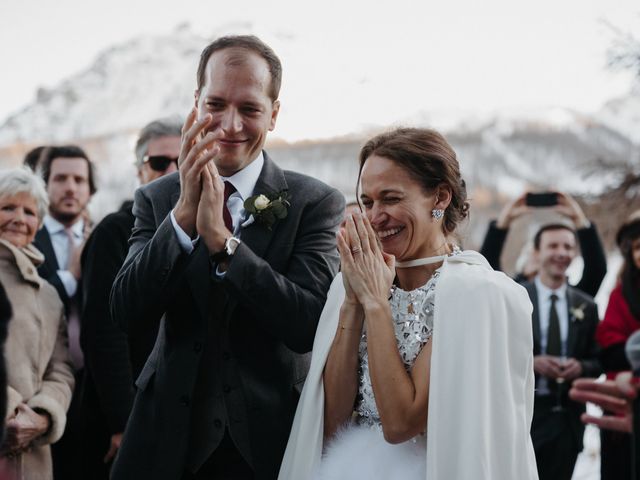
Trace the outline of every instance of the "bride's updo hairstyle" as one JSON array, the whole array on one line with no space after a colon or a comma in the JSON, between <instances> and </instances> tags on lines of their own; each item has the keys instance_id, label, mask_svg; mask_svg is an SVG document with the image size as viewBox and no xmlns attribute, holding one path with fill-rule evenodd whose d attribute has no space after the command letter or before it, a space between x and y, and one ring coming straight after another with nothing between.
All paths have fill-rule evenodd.
<instances>
[{"instance_id":1,"label":"bride's updo hairstyle","mask_svg":"<svg viewBox=\"0 0 640 480\"><path fill-rule=\"evenodd\" d=\"M432 194L439 185L444 184L448 186L452 195L451 202L445 211L442 225L444 233L448 235L455 230L459 222L468 216L469 207L465 181L461 178L459 164L454 151L442 135L434 130L418 128L399 128L394 130L377 135L366 143L361 150L359 156L359 165L358 186L363 166L367 159L373 155L386 158L401 166L421 185L426 194ZM431 212L424 213L430 216Z\"/></svg>"}]
</instances>

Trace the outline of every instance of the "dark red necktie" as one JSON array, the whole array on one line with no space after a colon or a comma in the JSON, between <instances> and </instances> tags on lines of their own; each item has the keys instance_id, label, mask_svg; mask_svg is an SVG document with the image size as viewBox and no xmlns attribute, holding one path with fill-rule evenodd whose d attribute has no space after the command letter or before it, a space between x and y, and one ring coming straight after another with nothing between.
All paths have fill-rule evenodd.
<instances>
[{"instance_id":1,"label":"dark red necktie","mask_svg":"<svg viewBox=\"0 0 640 480\"><path fill-rule=\"evenodd\" d=\"M230 182L226 181L225 182L224 202L223 209L223 218L225 225L229 231L233 233L233 224L231 216L227 206L227 202L229 198L233 193L237 191L235 187Z\"/></svg>"}]
</instances>

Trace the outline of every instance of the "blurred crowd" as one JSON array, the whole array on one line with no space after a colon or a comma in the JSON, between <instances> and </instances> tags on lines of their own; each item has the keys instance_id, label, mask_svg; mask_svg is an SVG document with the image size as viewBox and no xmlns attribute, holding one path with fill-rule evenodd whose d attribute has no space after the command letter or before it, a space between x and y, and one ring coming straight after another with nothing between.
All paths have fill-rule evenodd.
<instances>
[{"instance_id":1,"label":"blurred crowd","mask_svg":"<svg viewBox=\"0 0 640 480\"><path fill-rule=\"evenodd\" d=\"M80 147L69 145L40 147L28 153L21 168L0 172L0 340L4 340L4 368L0 370L0 382L7 382L0 403L5 409L3 440L0 455L0 469L7 478L108 479L110 466L118 451L135 395L135 381L155 343L157 332L150 331L137 337L126 334L109 312L111 286L128 252L128 240L134 225L133 202L129 200L94 226L86 208L97 189L92 161ZM541 225L522 252L515 280L525 285L533 306L532 321L536 389L532 434L540 479L570 479L583 442L584 396L569 394L571 387L605 372L609 379L630 368L624 350L625 341L640 327L640 210L619 227L617 242L624 261L604 315L599 315L594 299L607 272L606 256L595 224L587 218L578 203L565 192L528 193L510 202L489 226L481 251L495 270L501 270L501 254L513 223L545 208L556 215L558 222ZM135 164L141 185L178 170L182 122L178 119L158 119L142 129L135 148ZM629 478L632 454L630 430L624 427L602 432L601 466L603 480ZM574 286L567 282L567 269L579 254L585 263L582 276ZM624 411L613 407L618 418L625 419ZM348 205L349 211L360 208L356 202Z\"/></svg>"},{"instance_id":2,"label":"blurred crowd","mask_svg":"<svg viewBox=\"0 0 640 480\"><path fill-rule=\"evenodd\" d=\"M92 161L79 146L40 146L27 154L22 168L3 171L0 175L0 281L1 337L6 337L5 356L6 394L3 399L6 410L0 467L6 478L108 479L110 465L118 449L135 394L134 380L152 349L155 338L154 331L144 338L129 338L109 315L109 297L112 284L127 254L128 242L133 226L132 201L127 201L95 226L86 209L97 188ZM152 122L142 129L135 147L135 162L139 182L143 185L177 170L182 124L181 119L169 118Z\"/></svg>"}]
</instances>

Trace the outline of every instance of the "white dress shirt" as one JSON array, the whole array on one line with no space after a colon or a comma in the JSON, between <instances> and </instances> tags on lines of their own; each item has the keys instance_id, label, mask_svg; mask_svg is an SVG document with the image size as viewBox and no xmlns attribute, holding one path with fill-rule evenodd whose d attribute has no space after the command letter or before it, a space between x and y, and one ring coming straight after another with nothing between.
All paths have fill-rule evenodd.
<instances>
[{"instance_id":1,"label":"white dress shirt","mask_svg":"<svg viewBox=\"0 0 640 480\"><path fill-rule=\"evenodd\" d=\"M567 284L565 283L559 288L554 290L544 285L537 275L534 281L538 295L537 302L540 331L540 338L541 354L545 355L548 337L549 320L551 304L551 295L555 294L558 298L556 301L555 306L558 316L560 329L561 343L563 356L567 355L567 342L569 325L569 321L567 297ZM541 376L538 380L536 392L539 395L546 395L550 393L548 387L548 382L547 378Z\"/></svg>"},{"instance_id":2,"label":"white dress shirt","mask_svg":"<svg viewBox=\"0 0 640 480\"><path fill-rule=\"evenodd\" d=\"M77 292L78 283L72 273L68 270L69 256L69 238L65 230L65 226L49 215L47 214L44 218L43 223L49 234L59 268L57 273L63 285L68 296L71 297ZM82 244L84 236L84 220L80 219L70 227L75 248Z\"/></svg>"},{"instance_id":3,"label":"white dress shirt","mask_svg":"<svg viewBox=\"0 0 640 480\"><path fill-rule=\"evenodd\" d=\"M232 220L234 236L240 238L241 234L241 227L245 222L246 211L244 208L244 201L248 198L253 195L256 184L264 164L264 157L261 151L257 158L243 169L228 177L221 176L221 180L230 182L237 191L230 195L227 201L227 206ZM171 221L179 243L184 252L189 254L194 250L195 246L199 239L199 236L192 240L189 236L178 224L172 210L170 214Z\"/></svg>"}]
</instances>

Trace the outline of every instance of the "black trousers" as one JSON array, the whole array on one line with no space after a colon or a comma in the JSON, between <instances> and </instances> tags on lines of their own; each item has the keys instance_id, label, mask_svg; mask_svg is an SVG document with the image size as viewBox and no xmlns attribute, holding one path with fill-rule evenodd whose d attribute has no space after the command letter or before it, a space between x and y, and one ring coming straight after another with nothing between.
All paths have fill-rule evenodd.
<instances>
[{"instance_id":1,"label":"black trousers","mask_svg":"<svg viewBox=\"0 0 640 480\"><path fill-rule=\"evenodd\" d=\"M613 431L601 430L600 434L601 442L601 480L627 480L631 479L631 463L632 459L631 444L631 435L626 433Z\"/></svg>"},{"instance_id":2,"label":"black trousers","mask_svg":"<svg viewBox=\"0 0 640 480\"><path fill-rule=\"evenodd\" d=\"M221 442L221 443L196 473L186 472L183 475L182 480L254 480L255 476L252 468L245 460L234 444L227 430Z\"/></svg>"},{"instance_id":3,"label":"black trousers","mask_svg":"<svg viewBox=\"0 0 640 480\"><path fill-rule=\"evenodd\" d=\"M78 455L81 450L82 434L81 403L81 397L83 388L84 370L82 369L75 372L75 387L67 414L67 420L64 433L58 442L54 443L51 447L53 468L53 476L55 480L84 480L82 476Z\"/></svg>"},{"instance_id":4,"label":"black trousers","mask_svg":"<svg viewBox=\"0 0 640 480\"><path fill-rule=\"evenodd\" d=\"M571 480L576 461L580 450L580 445L571 426L571 412L565 409L557 412L553 410L557 403L555 396L547 396L545 397L536 397L535 402L534 415L532 423L532 438L539 476L539 480Z\"/></svg>"}]
</instances>

